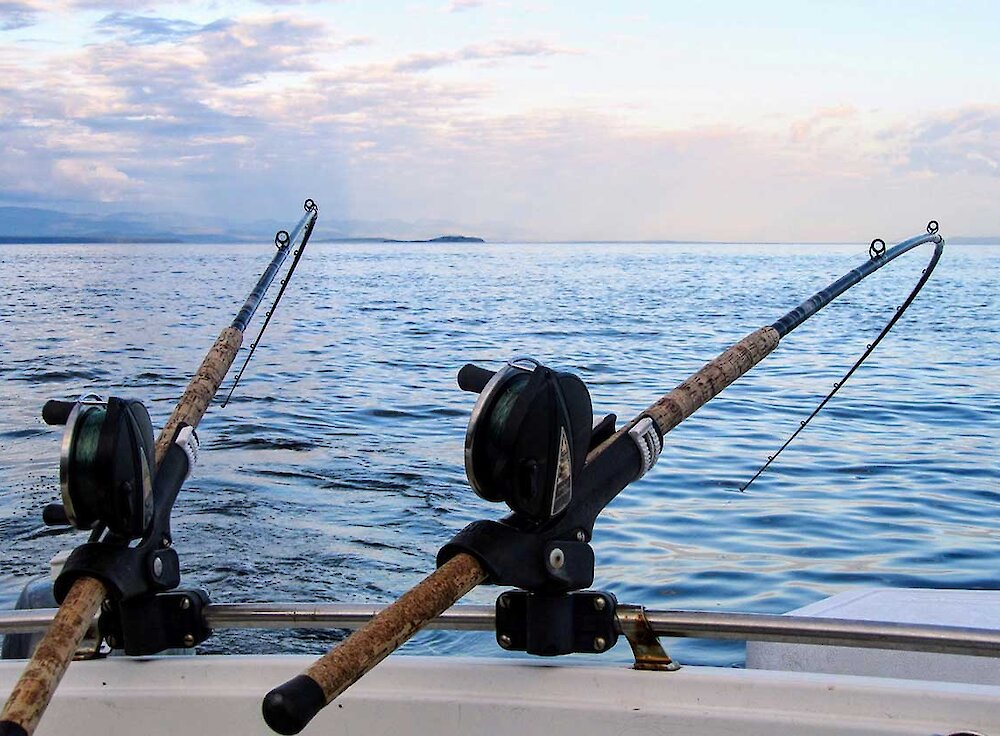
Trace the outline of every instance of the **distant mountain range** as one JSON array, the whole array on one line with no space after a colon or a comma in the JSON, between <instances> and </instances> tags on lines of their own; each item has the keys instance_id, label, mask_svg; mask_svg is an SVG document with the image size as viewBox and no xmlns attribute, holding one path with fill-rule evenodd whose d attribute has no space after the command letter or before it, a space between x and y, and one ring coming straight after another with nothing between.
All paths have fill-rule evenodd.
<instances>
[{"instance_id":1,"label":"distant mountain range","mask_svg":"<svg viewBox=\"0 0 1000 736\"><path fill-rule=\"evenodd\" d=\"M256 242L269 239L279 229L290 229L296 222L261 219L235 224L218 218L162 213L79 214L34 207L0 206L0 243L47 242L199 242L203 243ZM377 221L327 219L321 215L313 237L318 241L407 243L412 242L483 242L481 238L461 235L438 235L459 229L454 222L435 220L412 222L392 219ZM956 236L947 238L948 244L1000 244L1000 235L994 236ZM503 232L503 225L496 225L494 235L505 240L525 240L522 233ZM674 241L646 241L647 242L700 242L690 240Z\"/></svg>"},{"instance_id":2,"label":"distant mountain range","mask_svg":"<svg viewBox=\"0 0 1000 736\"><path fill-rule=\"evenodd\" d=\"M251 242L269 238L280 229L290 230L296 221L259 220L236 224L213 218L151 213L147 214L123 213L104 215L79 214L32 207L0 206L0 243L105 242ZM458 235L436 235L454 230L454 223L429 221L415 223L393 220L375 222L352 220L325 220L321 216L313 236L316 240L339 241L402 242L483 242L481 238Z\"/></svg>"}]
</instances>

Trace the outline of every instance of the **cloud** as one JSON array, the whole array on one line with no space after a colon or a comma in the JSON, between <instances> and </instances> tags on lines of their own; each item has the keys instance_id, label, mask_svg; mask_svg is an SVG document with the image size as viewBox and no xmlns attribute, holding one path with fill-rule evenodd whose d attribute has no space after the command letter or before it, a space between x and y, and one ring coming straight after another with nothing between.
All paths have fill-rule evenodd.
<instances>
[{"instance_id":1,"label":"cloud","mask_svg":"<svg viewBox=\"0 0 1000 736\"><path fill-rule=\"evenodd\" d=\"M180 40L204 31L205 27L186 20L175 20L159 17L141 16L123 12L116 12L103 17L96 25L98 31L114 35L131 44L155 43Z\"/></svg>"},{"instance_id":2,"label":"cloud","mask_svg":"<svg viewBox=\"0 0 1000 736\"><path fill-rule=\"evenodd\" d=\"M83 47L38 51L15 45L0 48L0 187L8 200L55 197L146 209L160 205L197 212L231 211L235 217L280 216L304 196L315 196L331 219L437 221L488 237L581 238L862 238L882 234L887 211L900 220L927 220L926 211L945 221L983 222L1000 193L997 107L978 107L939 113L905 124L845 105L821 108L778 129L723 125L670 129L611 111L539 105L500 115L494 102L507 101L496 77L476 73L481 65L577 53L543 40L507 38L346 66L335 52L368 41L339 33L328 24L289 12L195 22L126 10L107 14L96 25L97 40ZM471 73L427 74L432 69L462 65Z\"/></svg>"},{"instance_id":3,"label":"cloud","mask_svg":"<svg viewBox=\"0 0 1000 736\"><path fill-rule=\"evenodd\" d=\"M903 142L900 154L899 167L906 170L937 174L950 174L961 173L979 176L1000 177L1000 105L988 106L978 106L936 115L919 123L908 130L900 131Z\"/></svg>"},{"instance_id":4,"label":"cloud","mask_svg":"<svg viewBox=\"0 0 1000 736\"><path fill-rule=\"evenodd\" d=\"M834 131L845 121L858 117L858 111L855 107L848 105L839 105L831 107L822 108L809 117L795 121L791 125L790 130L792 141L802 141L817 134L817 131Z\"/></svg>"},{"instance_id":5,"label":"cloud","mask_svg":"<svg viewBox=\"0 0 1000 736\"><path fill-rule=\"evenodd\" d=\"M19 47L0 48L0 67L7 71L0 79L0 168L7 197L26 190L99 201L151 201L161 198L186 199L184 176L213 178L216 172L255 169L252 149L273 147L259 140L268 134L267 101L277 96L269 81L275 76L304 75L315 69L314 56L340 44L358 43L356 39L333 39L324 24L283 15L222 20L201 26L171 19L116 13L105 17L98 26L111 39L68 52L58 52L26 62ZM256 88L247 111L227 110L225 95L240 87ZM205 185L209 190L219 185L214 181Z\"/></svg>"},{"instance_id":6,"label":"cloud","mask_svg":"<svg viewBox=\"0 0 1000 736\"><path fill-rule=\"evenodd\" d=\"M68 187L72 192L84 188L91 191L96 199L103 202L116 201L124 191L133 190L133 183L127 175L106 162L99 160L69 159L59 159L54 162L52 171L55 185L59 187Z\"/></svg>"},{"instance_id":7,"label":"cloud","mask_svg":"<svg viewBox=\"0 0 1000 736\"><path fill-rule=\"evenodd\" d=\"M31 26L37 23L41 8L37 3L21 0L0 1L0 31L8 31Z\"/></svg>"},{"instance_id":8,"label":"cloud","mask_svg":"<svg viewBox=\"0 0 1000 736\"><path fill-rule=\"evenodd\" d=\"M397 72L421 72L440 67L471 61L493 61L516 58L544 57L565 54L574 54L578 52L536 40L503 40L485 44L468 45L454 52L427 53L410 55L394 63L391 68Z\"/></svg>"},{"instance_id":9,"label":"cloud","mask_svg":"<svg viewBox=\"0 0 1000 736\"><path fill-rule=\"evenodd\" d=\"M445 7L445 11L451 13L461 12L481 7L484 5L483 0L453 0Z\"/></svg>"}]
</instances>

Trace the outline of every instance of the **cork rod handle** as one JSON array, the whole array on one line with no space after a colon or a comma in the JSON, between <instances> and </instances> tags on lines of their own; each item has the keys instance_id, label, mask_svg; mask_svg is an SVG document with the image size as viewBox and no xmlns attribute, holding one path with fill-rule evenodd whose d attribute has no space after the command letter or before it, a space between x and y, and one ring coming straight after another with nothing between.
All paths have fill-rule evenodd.
<instances>
[{"instance_id":1,"label":"cork rod handle","mask_svg":"<svg viewBox=\"0 0 1000 736\"><path fill-rule=\"evenodd\" d=\"M281 734L298 734L319 711L410 638L429 621L447 609L468 592L487 579L486 573L475 558L464 553L458 554L373 618L367 625L351 634L343 643L332 649L300 675L269 692L262 705L264 719L271 728Z\"/></svg>"},{"instance_id":2,"label":"cork rod handle","mask_svg":"<svg viewBox=\"0 0 1000 736\"><path fill-rule=\"evenodd\" d=\"M102 583L92 578L81 578L74 583L10 695L0 717L0 736L30 736L34 731L78 647L105 597L105 589Z\"/></svg>"}]
</instances>

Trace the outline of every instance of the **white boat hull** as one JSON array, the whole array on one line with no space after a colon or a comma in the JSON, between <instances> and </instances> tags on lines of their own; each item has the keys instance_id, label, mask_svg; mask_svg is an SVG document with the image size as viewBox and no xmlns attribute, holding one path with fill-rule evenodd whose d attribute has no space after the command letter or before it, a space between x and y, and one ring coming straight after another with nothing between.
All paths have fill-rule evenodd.
<instances>
[{"instance_id":1,"label":"white boat hull","mask_svg":"<svg viewBox=\"0 0 1000 736\"><path fill-rule=\"evenodd\" d=\"M368 736L412 734L514 736L605 735L768 736L801 734L811 736L945 736L958 733L1000 734L1000 686L823 674L688 666L675 673L636 671L623 666L398 656L385 661L318 716L304 733ZM299 656L201 656L197 657L116 658L72 664L37 732L39 736L71 735L132 736L139 734L272 734L261 718L261 698L268 690L302 671L313 659ZM23 667L24 661L0 661L0 692L6 697Z\"/></svg>"}]
</instances>

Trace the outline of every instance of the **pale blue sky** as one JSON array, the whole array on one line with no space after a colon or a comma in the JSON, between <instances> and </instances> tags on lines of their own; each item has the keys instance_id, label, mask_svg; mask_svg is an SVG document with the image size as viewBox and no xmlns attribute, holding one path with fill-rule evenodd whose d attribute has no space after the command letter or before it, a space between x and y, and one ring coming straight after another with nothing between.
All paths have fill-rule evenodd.
<instances>
[{"instance_id":1,"label":"pale blue sky","mask_svg":"<svg viewBox=\"0 0 1000 736\"><path fill-rule=\"evenodd\" d=\"M493 238L859 240L910 233L934 216L950 233L1000 234L1000 4L983 2L500 2L438 1L306 3L282 2L139 3L93 0L0 0L0 203L112 211L230 212L234 218L287 216L308 195L321 202L325 219L357 220L430 235L443 227Z\"/></svg>"}]
</instances>

